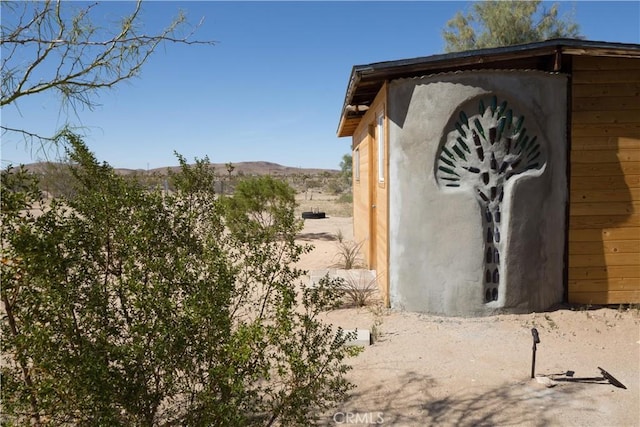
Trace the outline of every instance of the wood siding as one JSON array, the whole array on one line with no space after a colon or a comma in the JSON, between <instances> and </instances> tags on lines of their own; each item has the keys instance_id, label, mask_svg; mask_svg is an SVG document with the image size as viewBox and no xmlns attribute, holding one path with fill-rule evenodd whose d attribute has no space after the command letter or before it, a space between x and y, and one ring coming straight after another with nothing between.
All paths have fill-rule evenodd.
<instances>
[{"instance_id":1,"label":"wood siding","mask_svg":"<svg viewBox=\"0 0 640 427\"><path fill-rule=\"evenodd\" d=\"M386 84L380 92L365 115L360 122L353 136L353 156L356 157L356 149L359 153L359 180L354 179L353 185L354 233L355 242L363 243L361 252L368 268L376 270L378 286L385 303L389 305L388 278L388 155L389 150L388 129L386 114ZM378 182L378 144L380 136L377 130L377 118L380 114L384 115L384 169L385 183Z\"/></svg>"},{"instance_id":2,"label":"wood siding","mask_svg":"<svg viewBox=\"0 0 640 427\"><path fill-rule=\"evenodd\" d=\"M353 158L359 155L359 179L356 179L356 175L354 170L353 193L353 216L354 238L355 242L363 242L363 246L368 237L369 211L368 207L369 201L369 195L368 191L369 185L369 148L371 143L368 134L366 127L353 135ZM364 260L368 263L368 252L363 248L362 253Z\"/></svg>"},{"instance_id":3,"label":"wood siding","mask_svg":"<svg viewBox=\"0 0 640 427\"><path fill-rule=\"evenodd\" d=\"M569 302L583 304L619 304L640 302L640 62L636 59L574 56L573 61L572 86L571 143L568 269L568 282Z\"/></svg>"}]
</instances>

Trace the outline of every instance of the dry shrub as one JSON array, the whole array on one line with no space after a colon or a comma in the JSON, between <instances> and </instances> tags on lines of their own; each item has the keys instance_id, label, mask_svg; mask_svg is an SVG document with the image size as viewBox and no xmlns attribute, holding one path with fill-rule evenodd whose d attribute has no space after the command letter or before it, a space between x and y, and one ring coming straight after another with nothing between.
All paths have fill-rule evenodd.
<instances>
[{"instance_id":1,"label":"dry shrub","mask_svg":"<svg viewBox=\"0 0 640 427\"><path fill-rule=\"evenodd\" d=\"M335 236L336 237L338 252L335 257L338 261L331 266L334 268L340 268L348 270L351 269L355 269L364 267L364 263L361 257L361 249L365 241L358 242L347 240L345 240L342 231L339 229Z\"/></svg>"}]
</instances>

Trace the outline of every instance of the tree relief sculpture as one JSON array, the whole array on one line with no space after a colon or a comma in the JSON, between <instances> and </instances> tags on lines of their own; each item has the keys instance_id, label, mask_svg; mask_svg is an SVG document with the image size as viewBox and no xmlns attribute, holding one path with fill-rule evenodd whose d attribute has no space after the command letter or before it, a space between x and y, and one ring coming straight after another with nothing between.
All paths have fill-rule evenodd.
<instances>
[{"instance_id":1,"label":"tree relief sculpture","mask_svg":"<svg viewBox=\"0 0 640 427\"><path fill-rule=\"evenodd\" d=\"M536 135L528 135L524 115L516 115L506 101L499 103L497 97L479 99L477 113L471 114L461 109L458 114L458 118L446 136L446 140L441 146L437 157L436 178L441 189L457 191L472 191L481 207L484 239L484 270L483 279L485 304L498 300L504 261L504 213L502 207L505 194L505 183L524 175L539 174L546 161Z\"/></svg>"}]
</instances>

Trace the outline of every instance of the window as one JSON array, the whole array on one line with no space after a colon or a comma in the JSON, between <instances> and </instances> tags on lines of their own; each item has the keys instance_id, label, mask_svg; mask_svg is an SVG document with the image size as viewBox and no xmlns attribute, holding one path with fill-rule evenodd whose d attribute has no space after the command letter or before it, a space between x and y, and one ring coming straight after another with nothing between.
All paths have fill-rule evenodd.
<instances>
[{"instance_id":1,"label":"window","mask_svg":"<svg viewBox=\"0 0 640 427\"><path fill-rule=\"evenodd\" d=\"M359 148L356 148L353 157L352 171L354 175L354 179L357 181L361 180L360 179L360 153Z\"/></svg>"},{"instance_id":2,"label":"window","mask_svg":"<svg viewBox=\"0 0 640 427\"><path fill-rule=\"evenodd\" d=\"M385 183L384 169L385 161L385 143L384 120L384 115L381 111L377 118L378 156L378 183Z\"/></svg>"}]
</instances>

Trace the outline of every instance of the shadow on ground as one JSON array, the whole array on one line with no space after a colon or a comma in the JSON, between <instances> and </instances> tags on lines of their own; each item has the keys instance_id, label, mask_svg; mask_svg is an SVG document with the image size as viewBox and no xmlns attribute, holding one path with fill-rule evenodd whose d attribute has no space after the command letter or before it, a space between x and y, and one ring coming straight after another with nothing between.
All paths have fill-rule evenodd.
<instances>
[{"instance_id":1,"label":"shadow on ground","mask_svg":"<svg viewBox=\"0 0 640 427\"><path fill-rule=\"evenodd\" d=\"M565 387L547 388L528 379L492 388L487 388L477 385L466 390L442 397L444 380L439 382L430 377L414 372L406 372L402 377L395 388L389 387L383 382L371 383L357 388L346 402L329 415L323 417L321 425L382 425L405 426L495 426L500 425L539 426L557 425L563 421L558 419L565 406L576 406L570 403L573 399L581 399L578 406L582 407L585 412L593 411L589 402L584 402L584 397L572 396L579 391L581 387ZM348 414L351 414L351 422L346 422Z\"/></svg>"},{"instance_id":2,"label":"shadow on ground","mask_svg":"<svg viewBox=\"0 0 640 427\"><path fill-rule=\"evenodd\" d=\"M327 241L337 241L337 237L334 234L326 232L319 232L317 233L302 233L297 235L295 239L306 241L320 240Z\"/></svg>"}]
</instances>

